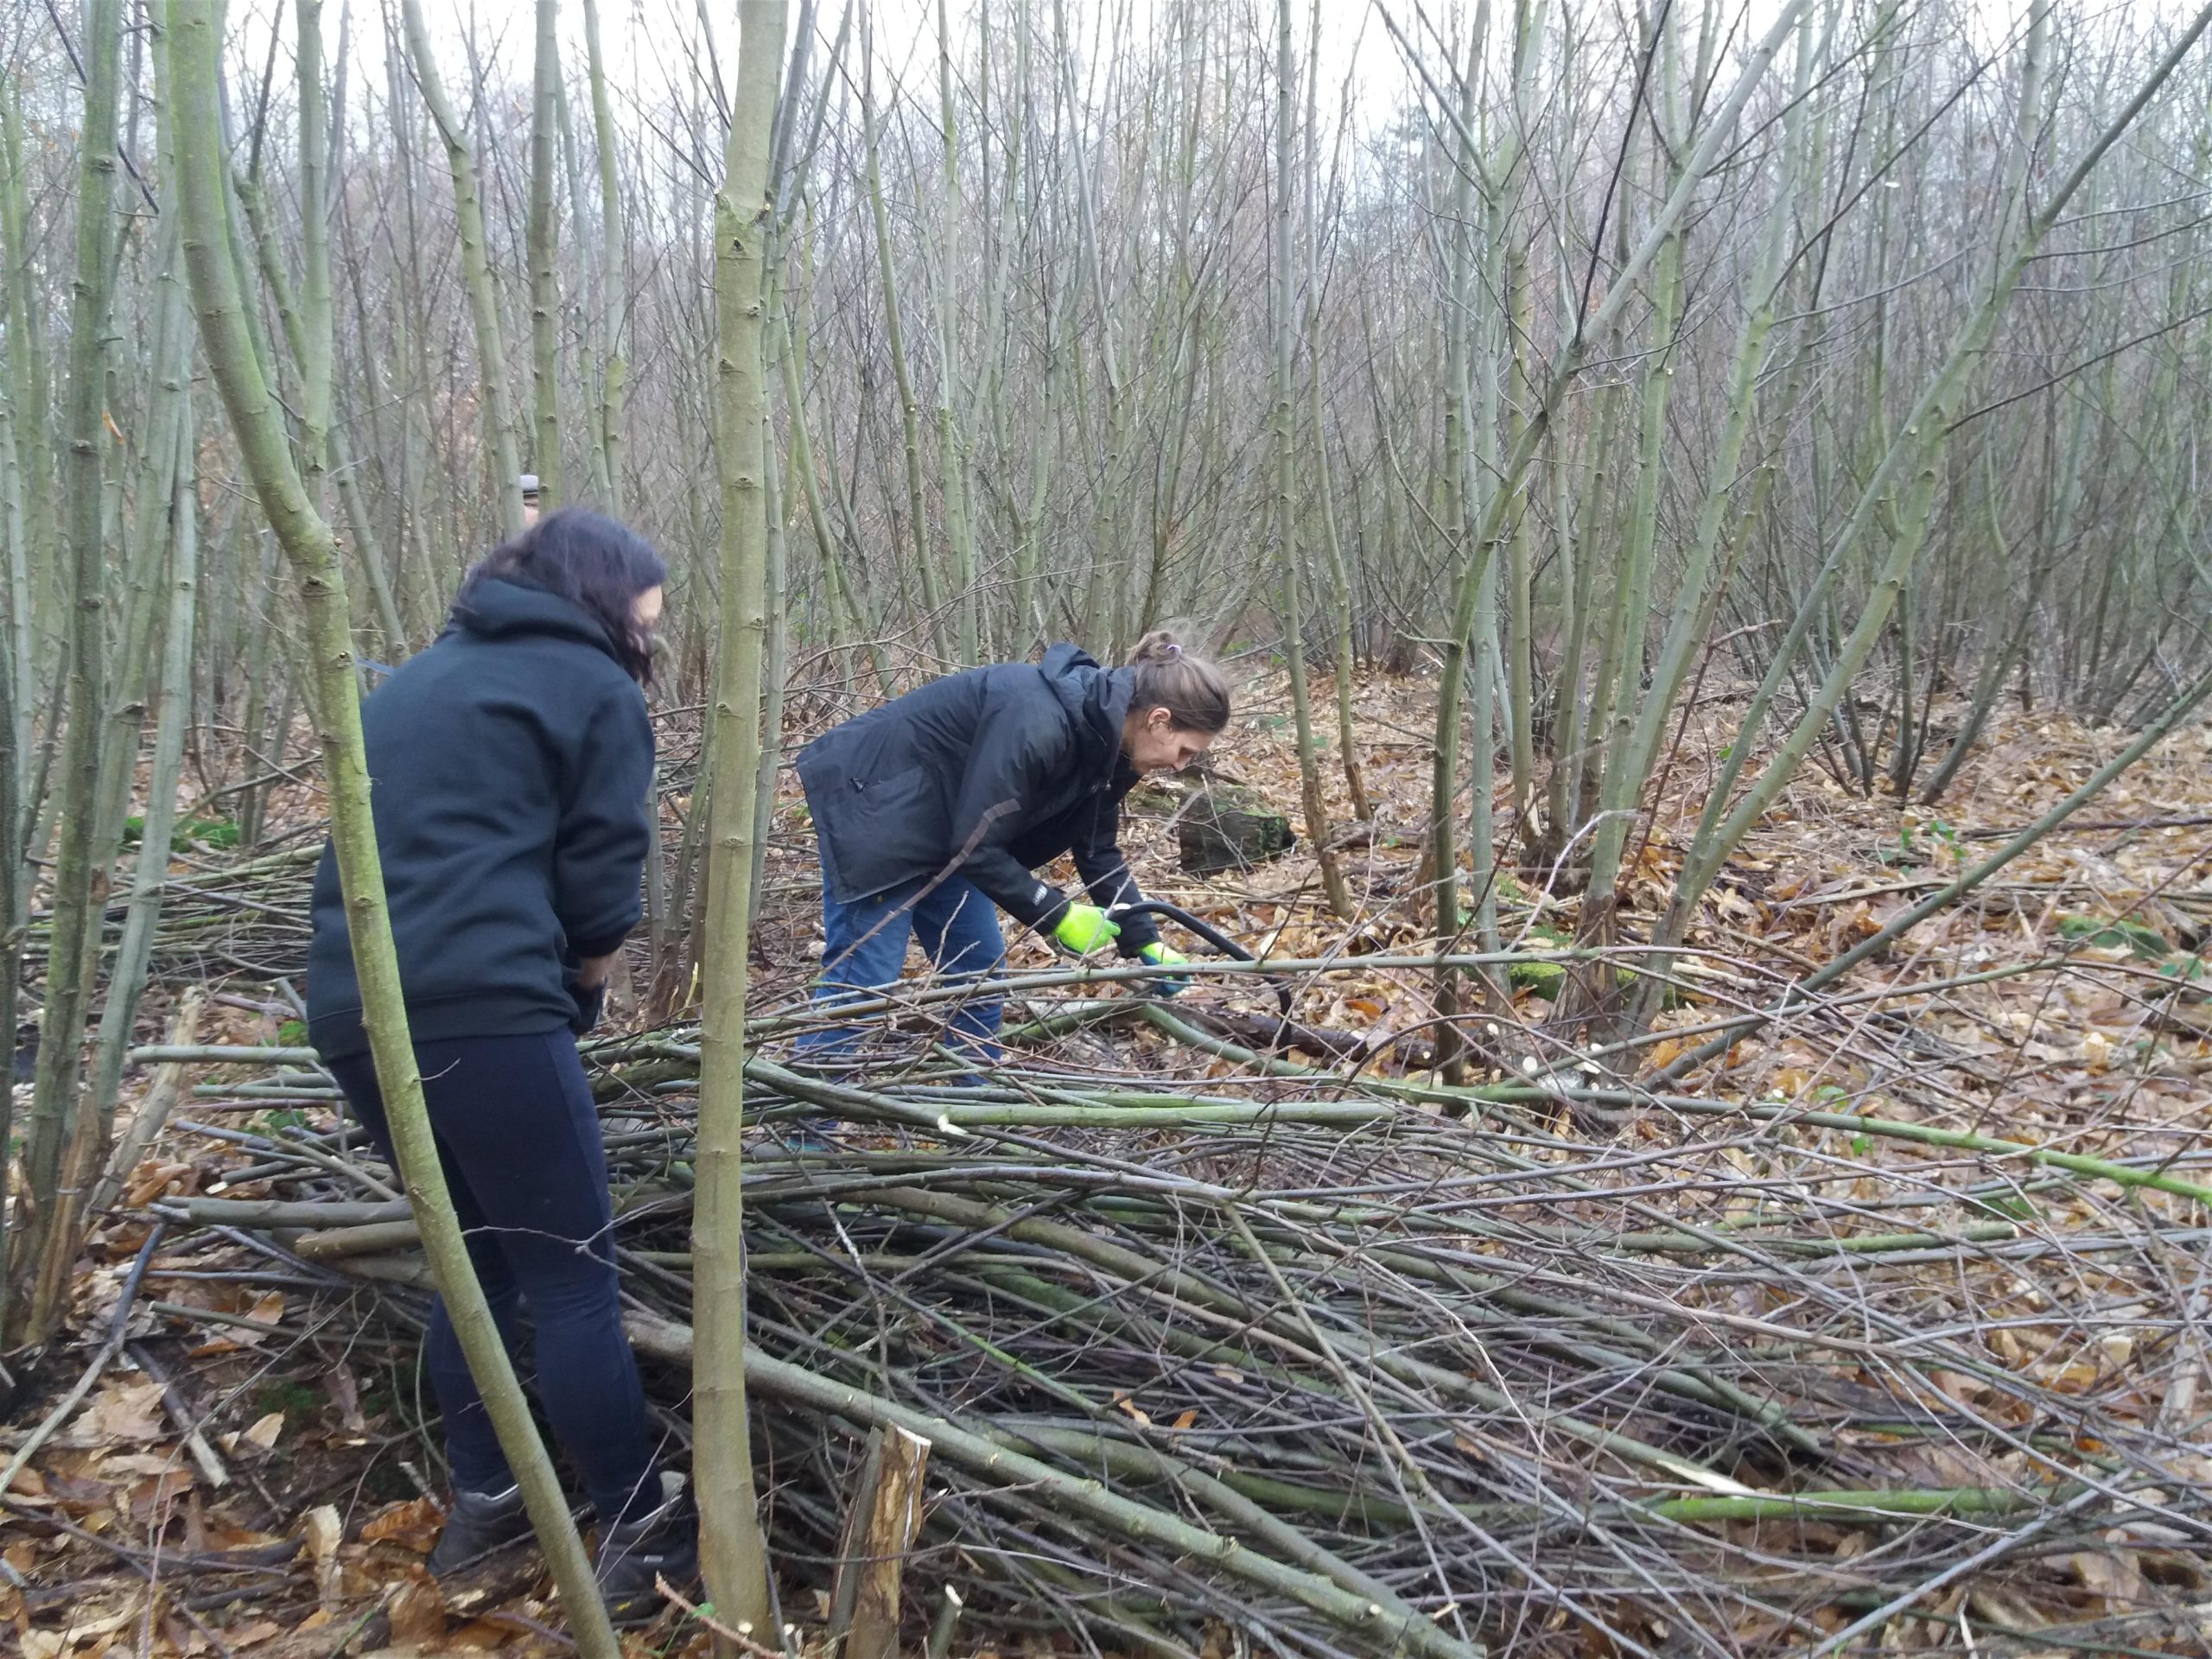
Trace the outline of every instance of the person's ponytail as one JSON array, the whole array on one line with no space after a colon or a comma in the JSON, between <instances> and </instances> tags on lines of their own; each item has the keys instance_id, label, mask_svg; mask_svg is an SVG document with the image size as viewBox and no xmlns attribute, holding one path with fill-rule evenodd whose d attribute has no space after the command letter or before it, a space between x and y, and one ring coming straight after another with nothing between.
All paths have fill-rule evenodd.
<instances>
[{"instance_id":1,"label":"person's ponytail","mask_svg":"<svg viewBox=\"0 0 2212 1659\"><path fill-rule=\"evenodd\" d=\"M1231 692L1226 677L1216 664L1189 652L1172 632L1159 629L1142 637L1128 661L1136 672L1131 709L1139 712L1157 707L1167 709L1175 728L1215 734L1226 728L1231 715Z\"/></svg>"}]
</instances>

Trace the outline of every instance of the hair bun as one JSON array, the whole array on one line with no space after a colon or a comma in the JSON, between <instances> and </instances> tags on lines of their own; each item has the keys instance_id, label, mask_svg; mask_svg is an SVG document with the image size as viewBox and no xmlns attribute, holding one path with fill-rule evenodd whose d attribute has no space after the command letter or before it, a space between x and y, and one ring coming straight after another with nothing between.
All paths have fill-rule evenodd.
<instances>
[{"instance_id":1,"label":"hair bun","mask_svg":"<svg viewBox=\"0 0 2212 1659\"><path fill-rule=\"evenodd\" d=\"M1173 632L1166 630L1156 630L1141 637L1129 659L1132 664L1159 664L1173 661L1183 655L1183 645Z\"/></svg>"}]
</instances>

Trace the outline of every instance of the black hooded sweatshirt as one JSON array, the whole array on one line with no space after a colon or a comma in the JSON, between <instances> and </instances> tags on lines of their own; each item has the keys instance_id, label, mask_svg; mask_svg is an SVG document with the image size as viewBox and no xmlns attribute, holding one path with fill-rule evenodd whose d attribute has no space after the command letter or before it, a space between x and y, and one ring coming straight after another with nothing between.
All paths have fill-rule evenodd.
<instances>
[{"instance_id":1,"label":"black hooded sweatshirt","mask_svg":"<svg viewBox=\"0 0 2212 1659\"><path fill-rule=\"evenodd\" d=\"M575 1010L568 986L575 961L613 952L639 920L655 743L643 692L618 661L604 628L573 602L516 580L483 582L432 647L408 661L361 707L374 820L412 1037L416 1040L542 1033L569 1025ZM334 853L327 848L315 881L308 996L311 1041L327 1058L359 1055L368 1049Z\"/></svg>"},{"instance_id":2,"label":"black hooded sweatshirt","mask_svg":"<svg viewBox=\"0 0 2212 1659\"><path fill-rule=\"evenodd\" d=\"M1039 664L1005 664L967 671L929 683L828 732L802 750L796 762L815 824L828 891L839 902L855 902L916 881L957 873L1027 925L1048 932L1064 916L1071 900L1031 873L1064 853L1071 853L1093 903L1109 906L1142 898L1117 845L1120 804L1139 776L1121 749L1122 728L1134 690L1134 670L1106 671L1076 645L1056 644ZM1119 947L1132 956L1159 937L1149 916L1124 918Z\"/></svg>"}]
</instances>

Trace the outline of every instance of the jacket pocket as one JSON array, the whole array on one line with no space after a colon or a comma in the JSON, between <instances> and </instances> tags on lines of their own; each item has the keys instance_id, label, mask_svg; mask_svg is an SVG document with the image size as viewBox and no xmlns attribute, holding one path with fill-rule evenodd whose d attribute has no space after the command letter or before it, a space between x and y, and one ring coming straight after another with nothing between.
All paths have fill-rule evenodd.
<instances>
[{"instance_id":1,"label":"jacket pocket","mask_svg":"<svg viewBox=\"0 0 2212 1659\"><path fill-rule=\"evenodd\" d=\"M930 769L916 764L880 779L855 778L852 785L856 798L865 809L874 812L898 806L910 806L930 792Z\"/></svg>"},{"instance_id":2,"label":"jacket pocket","mask_svg":"<svg viewBox=\"0 0 2212 1659\"><path fill-rule=\"evenodd\" d=\"M872 895L936 869L950 855L944 844L946 836L935 775L927 766L912 766L880 778L855 777L840 791L839 823L835 825L836 873L841 885L855 895Z\"/></svg>"}]
</instances>

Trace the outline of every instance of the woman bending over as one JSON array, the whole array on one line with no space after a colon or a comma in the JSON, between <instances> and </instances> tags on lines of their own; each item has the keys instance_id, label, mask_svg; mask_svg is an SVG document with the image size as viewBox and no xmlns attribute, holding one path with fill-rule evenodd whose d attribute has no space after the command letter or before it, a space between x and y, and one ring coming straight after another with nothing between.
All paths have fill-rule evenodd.
<instances>
[{"instance_id":1,"label":"woman bending over","mask_svg":"<svg viewBox=\"0 0 2212 1659\"><path fill-rule=\"evenodd\" d=\"M826 1006L880 992L897 982L912 936L945 975L974 980L997 976L1005 962L999 909L1078 956L1116 940L1122 955L1167 967L1185 960L1163 944L1148 915L1116 921L1111 912L1142 899L1117 843L1122 801L1141 774L1189 766L1229 723L1231 697L1223 672L1161 632L1141 641L1128 666L1108 671L1072 644L1054 645L1039 662L990 665L945 677L831 729L801 751L797 765L817 833L826 949L816 1001ZM949 1023L957 1044L978 1059L995 1059L1001 1001L977 995L959 1005ZM1036 869L1071 852L1085 892L1071 897L1036 877ZM799 1046L810 1060L838 1054L852 1043L849 1029L810 1032Z\"/></svg>"}]
</instances>

